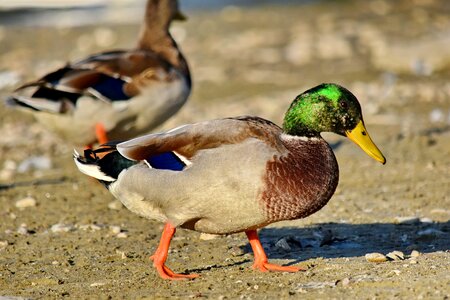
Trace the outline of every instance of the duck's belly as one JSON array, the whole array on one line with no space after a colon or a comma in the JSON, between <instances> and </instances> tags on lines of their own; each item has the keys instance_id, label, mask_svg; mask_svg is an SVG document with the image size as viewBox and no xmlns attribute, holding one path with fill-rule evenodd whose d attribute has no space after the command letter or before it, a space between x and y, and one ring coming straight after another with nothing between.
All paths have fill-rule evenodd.
<instances>
[{"instance_id":1,"label":"duck's belly","mask_svg":"<svg viewBox=\"0 0 450 300\"><path fill-rule=\"evenodd\" d=\"M223 234L237 232L260 227L267 224L267 217L264 210L264 206L259 202L266 164L274 155L273 149L255 139L250 139L237 145L230 145L203 151L193 160L193 164L182 172L150 169L142 165L132 168L114 184L115 196L134 212L145 217L169 222L173 225L208 233ZM250 151L257 148L259 151ZM248 153L247 157L241 154ZM131 194L135 197L126 197Z\"/></svg>"}]
</instances>

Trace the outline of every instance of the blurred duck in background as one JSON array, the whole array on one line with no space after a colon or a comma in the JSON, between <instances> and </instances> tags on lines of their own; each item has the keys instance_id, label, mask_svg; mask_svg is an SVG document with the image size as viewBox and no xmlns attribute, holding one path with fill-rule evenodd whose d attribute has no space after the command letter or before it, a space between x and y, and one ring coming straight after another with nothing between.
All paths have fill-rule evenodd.
<instances>
[{"instance_id":1,"label":"blurred duck in background","mask_svg":"<svg viewBox=\"0 0 450 300\"><path fill-rule=\"evenodd\" d=\"M75 63L71 63L30 83L20 86L7 100L8 104L32 113L38 121L74 145L91 147L96 142L102 144L111 140L131 138L147 132L161 124L177 112L187 100L191 89L191 79L189 69L186 61L169 32L169 28L172 20L186 20L179 10L177 0L148 0L144 20L141 29L137 47L130 50L117 50L92 55Z\"/></svg>"}]
</instances>

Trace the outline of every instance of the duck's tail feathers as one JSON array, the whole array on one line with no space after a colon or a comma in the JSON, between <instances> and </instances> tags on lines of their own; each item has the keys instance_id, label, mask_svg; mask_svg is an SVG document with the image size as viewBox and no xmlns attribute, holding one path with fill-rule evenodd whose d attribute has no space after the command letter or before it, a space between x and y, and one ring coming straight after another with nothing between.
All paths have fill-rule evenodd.
<instances>
[{"instance_id":1,"label":"duck's tail feathers","mask_svg":"<svg viewBox=\"0 0 450 300\"><path fill-rule=\"evenodd\" d=\"M18 95L14 95L6 98L6 105L13 107L23 107L33 111L44 111L54 113L58 113L63 111L63 106L67 103L64 101L51 101L47 99L43 98L35 98Z\"/></svg>"},{"instance_id":2,"label":"duck's tail feathers","mask_svg":"<svg viewBox=\"0 0 450 300\"><path fill-rule=\"evenodd\" d=\"M81 172L97 179L107 186L117 180L120 173L124 170L137 163L138 162L129 160L121 155L116 149L115 145L109 144L107 145L103 145L99 148L95 150L87 149L84 152L84 156L80 155L75 149L73 156L76 165Z\"/></svg>"}]
</instances>

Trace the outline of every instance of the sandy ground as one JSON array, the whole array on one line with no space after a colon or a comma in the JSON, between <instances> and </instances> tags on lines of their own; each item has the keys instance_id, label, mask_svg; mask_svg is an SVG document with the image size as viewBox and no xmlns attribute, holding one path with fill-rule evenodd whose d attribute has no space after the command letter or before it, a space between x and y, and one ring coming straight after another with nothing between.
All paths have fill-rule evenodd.
<instances>
[{"instance_id":1,"label":"sandy ground","mask_svg":"<svg viewBox=\"0 0 450 300\"><path fill-rule=\"evenodd\" d=\"M341 137L326 135L335 150L341 171L339 188L327 207L306 219L275 224L260 231L261 240L272 262L304 266L308 271L293 274L261 273L250 269L253 257L244 233L208 239L195 232L179 230L171 245L168 266L179 272L196 272L202 276L194 281L170 282L160 280L148 259L157 246L162 224L137 217L122 206L98 183L77 172L71 159L72 146L56 138L26 115L0 107L0 220L0 297L29 298L118 299L153 298L272 299L277 298L332 299L448 299L450 295L450 54L450 3L444 0L376 1L341 1L304 5L238 8L228 7L221 10L189 13L189 22L174 25L173 32L189 60L192 70L195 88L188 104L161 128L167 129L184 123L219 117L249 114L259 115L280 123L284 113L293 98L302 91L321 82L337 82L351 89L361 101L369 133L388 159L385 167L372 160L353 144ZM72 59L97 51L133 45L138 25L103 25L94 27L52 28L0 27L0 96L5 97L19 81L30 80ZM401 251L405 258L381 263L367 262L366 253L378 252L386 255L393 251ZM36 168L29 162L41 162Z\"/></svg>"}]
</instances>

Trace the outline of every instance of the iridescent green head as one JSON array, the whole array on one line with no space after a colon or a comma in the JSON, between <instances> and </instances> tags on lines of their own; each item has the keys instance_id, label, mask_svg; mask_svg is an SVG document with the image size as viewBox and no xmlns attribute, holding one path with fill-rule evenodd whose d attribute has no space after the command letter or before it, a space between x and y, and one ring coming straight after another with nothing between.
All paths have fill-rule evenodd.
<instances>
[{"instance_id":1,"label":"iridescent green head","mask_svg":"<svg viewBox=\"0 0 450 300\"><path fill-rule=\"evenodd\" d=\"M308 90L296 97L286 113L283 125L283 129L287 134L299 136L314 137L319 136L321 132L332 132L346 136L361 147L364 151L377 160L383 163L386 161L384 157L372 141L369 136L365 128L360 105L356 97L349 91L340 85L329 83L325 83Z\"/></svg>"},{"instance_id":2,"label":"iridescent green head","mask_svg":"<svg viewBox=\"0 0 450 300\"><path fill-rule=\"evenodd\" d=\"M343 87L335 84L322 84L318 86L308 90L296 97L287 112L285 116L283 127L286 133L293 135L306 136L318 136L320 132L333 132L344 136L346 130L353 129L362 118L360 104L354 95L349 91Z\"/></svg>"}]
</instances>

